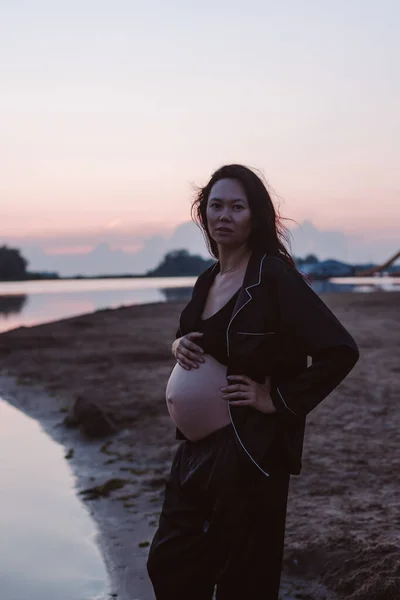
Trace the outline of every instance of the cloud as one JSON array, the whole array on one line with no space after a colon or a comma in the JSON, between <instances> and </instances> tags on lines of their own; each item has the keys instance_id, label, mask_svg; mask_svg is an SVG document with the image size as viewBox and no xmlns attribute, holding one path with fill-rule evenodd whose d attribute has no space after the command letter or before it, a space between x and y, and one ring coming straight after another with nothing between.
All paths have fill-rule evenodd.
<instances>
[{"instance_id":1,"label":"cloud","mask_svg":"<svg viewBox=\"0 0 400 600\"><path fill-rule=\"evenodd\" d=\"M155 267L161 260L166 252L176 249L185 248L206 258L210 257L200 230L193 222L189 221L181 224L169 232L161 227L156 231L150 231L150 235L145 235L146 230L134 228L128 229L116 227L110 228L105 232L85 236L81 233L52 240L35 241L35 243L19 243L13 244L21 249L23 254L29 261L29 270L45 270L56 271L65 276L81 274L86 275L111 274L141 274ZM291 229L292 243L292 253L299 258L314 252L320 259L335 258L352 263L382 262L394 254L400 246L399 239L394 237L388 239L384 237L372 240L367 237L348 235L339 230L320 230L311 221L306 220L302 224ZM83 250L78 254L73 249Z\"/></svg>"},{"instance_id":2,"label":"cloud","mask_svg":"<svg viewBox=\"0 0 400 600\"><path fill-rule=\"evenodd\" d=\"M115 248L122 248L130 246L140 246L149 238L154 235L168 236L174 230L173 226L169 227L164 223L147 223L141 224L121 222L119 225L112 226L105 230L105 226L88 228L77 231L50 231L41 234L37 233L29 235L1 235L1 243L18 247L23 247L30 246L53 251L55 249L64 249L88 247L92 248L105 241ZM115 223L115 218L107 223Z\"/></svg>"},{"instance_id":3,"label":"cloud","mask_svg":"<svg viewBox=\"0 0 400 600\"><path fill-rule=\"evenodd\" d=\"M117 227L122 224L122 220L120 219L114 219L105 224L104 229L113 229Z\"/></svg>"}]
</instances>

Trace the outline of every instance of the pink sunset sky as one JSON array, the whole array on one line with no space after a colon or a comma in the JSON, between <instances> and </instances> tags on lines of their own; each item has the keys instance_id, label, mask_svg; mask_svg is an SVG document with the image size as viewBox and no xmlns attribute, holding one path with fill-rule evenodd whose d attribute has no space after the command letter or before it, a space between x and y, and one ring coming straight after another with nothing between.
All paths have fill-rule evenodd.
<instances>
[{"instance_id":1,"label":"pink sunset sky","mask_svg":"<svg viewBox=\"0 0 400 600\"><path fill-rule=\"evenodd\" d=\"M227 162L240 162L260 169L273 189L282 214L299 222L310 219L319 230L339 230L377 244L393 242L393 253L400 244L400 126L399 3L390 0L321 2L288 0L280 2L207 0L196 3L154 0L143 2L78 0L61 1L41 0L3 4L0 21L0 180L1 244L36 244L49 253L85 252L101 241L110 241L112 247L134 252L146 236L166 234L188 218L193 184L204 184L214 169Z\"/></svg>"}]
</instances>

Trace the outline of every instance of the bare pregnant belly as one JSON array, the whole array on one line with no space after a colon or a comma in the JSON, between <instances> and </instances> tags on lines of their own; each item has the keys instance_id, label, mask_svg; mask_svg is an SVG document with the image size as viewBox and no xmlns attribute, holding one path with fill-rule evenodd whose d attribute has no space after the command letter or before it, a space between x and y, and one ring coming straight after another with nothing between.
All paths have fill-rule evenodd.
<instances>
[{"instance_id":1,"label":"bare pregnant belly","mask_svg":"<svg viewBox=\"0 0 400 600\"><path fill-rule=\"evenodd\" d=\"M227 367L218 362L211 355L203 354L204 363L200 363L198 368L187 370L176 364L170 375L166 388L166 400L169 413L178 428L189 440L194 441L201 439L216 430L230 423L227 400L222 399L220 388L227 385L226 375Z\"/></svg>"}]
</instances>

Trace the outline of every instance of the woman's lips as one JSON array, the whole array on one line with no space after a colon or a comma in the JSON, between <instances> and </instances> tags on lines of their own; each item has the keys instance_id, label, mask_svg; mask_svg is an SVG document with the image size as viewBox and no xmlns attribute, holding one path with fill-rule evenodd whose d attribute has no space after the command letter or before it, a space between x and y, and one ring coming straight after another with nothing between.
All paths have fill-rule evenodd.
<instances>
[{"instance_id":1,"label":"woman's lips","mask_svg":"<svg viewBox=\"0 0 400 600\"><path fill-rule=\"evenodd\" d=\"M232 233L232 230L228 228L218 228L215 230L221 233Z\"/></svg>"}]
</instances>

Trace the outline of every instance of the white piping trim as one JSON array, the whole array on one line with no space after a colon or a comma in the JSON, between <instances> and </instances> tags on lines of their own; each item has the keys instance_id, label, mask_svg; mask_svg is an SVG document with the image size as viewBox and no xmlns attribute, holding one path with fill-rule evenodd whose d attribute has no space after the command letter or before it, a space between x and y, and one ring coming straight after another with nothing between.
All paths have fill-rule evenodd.
<instances>
[{"instance_id":1,"label":"white piping trim","mask_svg":"<svg viewBox=\"0 0 400 600\"><path fill-rule=\"evenodd\" d=\"M241 310L251 301L252 297L251 293L248 290L253 287L255 287L259 285L261 280L261 275L262 265L266 254L264 254L260 262L259 277L259 278L258 282L250 286L247 286L245 289L248 295L249 295L249 299L241 306L231 318L228 324L226 332L227 351L227 355L229 359L230 350L229 347L229 329L231 324L233 320L240 311Z\"/></svg>"},{"instance_id":2,"label":"white piping trim","mask_svg":"<svg viewBox=\"0 0 400 600\"><path fill-rule=\"evenodd\" d=\"M250 335L271 335L277 333L275 332L239 332L238 330L237 334Z\"/></svg>"},{"instance_id":3,"label":"white piping trim","mask_svg":"<svg viewBox=\"0 0 400 600\"><path fill-rule=\"evenodd\" d=\"M259 279L257 283L252 285L245 288L246 291L249 296L249 298L238 310L231 318L226 331L227 354L228 358L230 353L229 344L229 329L231 324L233 320L240 311L245 306L252 300L252 295L248 290L259 285L261 280L261 272L263 261L266 255L265 253L260 262ZM232 425L236 436L241 446L251 460L254 464L265 476L269 477L269 473L263 470L254 459L245 447L239 435L233 420L231 412L230 403L232 401L228 401L228 407L230 419Z\"/></svg>"},{"instance_id":4,"label":"white piping trim","mask_svg":"<svg viewBox=\"0 0 400 600\"><path fill-rule=\"evenodd\" d=\"M278 387L276 387L277 390L282 401L287 409L291 412L296 416L298 416L286 403Z\"/></svg>"},{"instance_id":5,"label":"white piping trim","mask_svg":"<svg viewBox=\"0 0 400 600\"><path fill-rule=\"evenodd\" d=\"M241 446L251 460L254 464L264 475L268 477L271 476L267 472L263 470L253 458L246 448L241 440L234 423L232 418L230 404L231 400L228 401L228 406L229 414L231 422L232 425L237 438Z\"/></svg>"}]
</instances>

